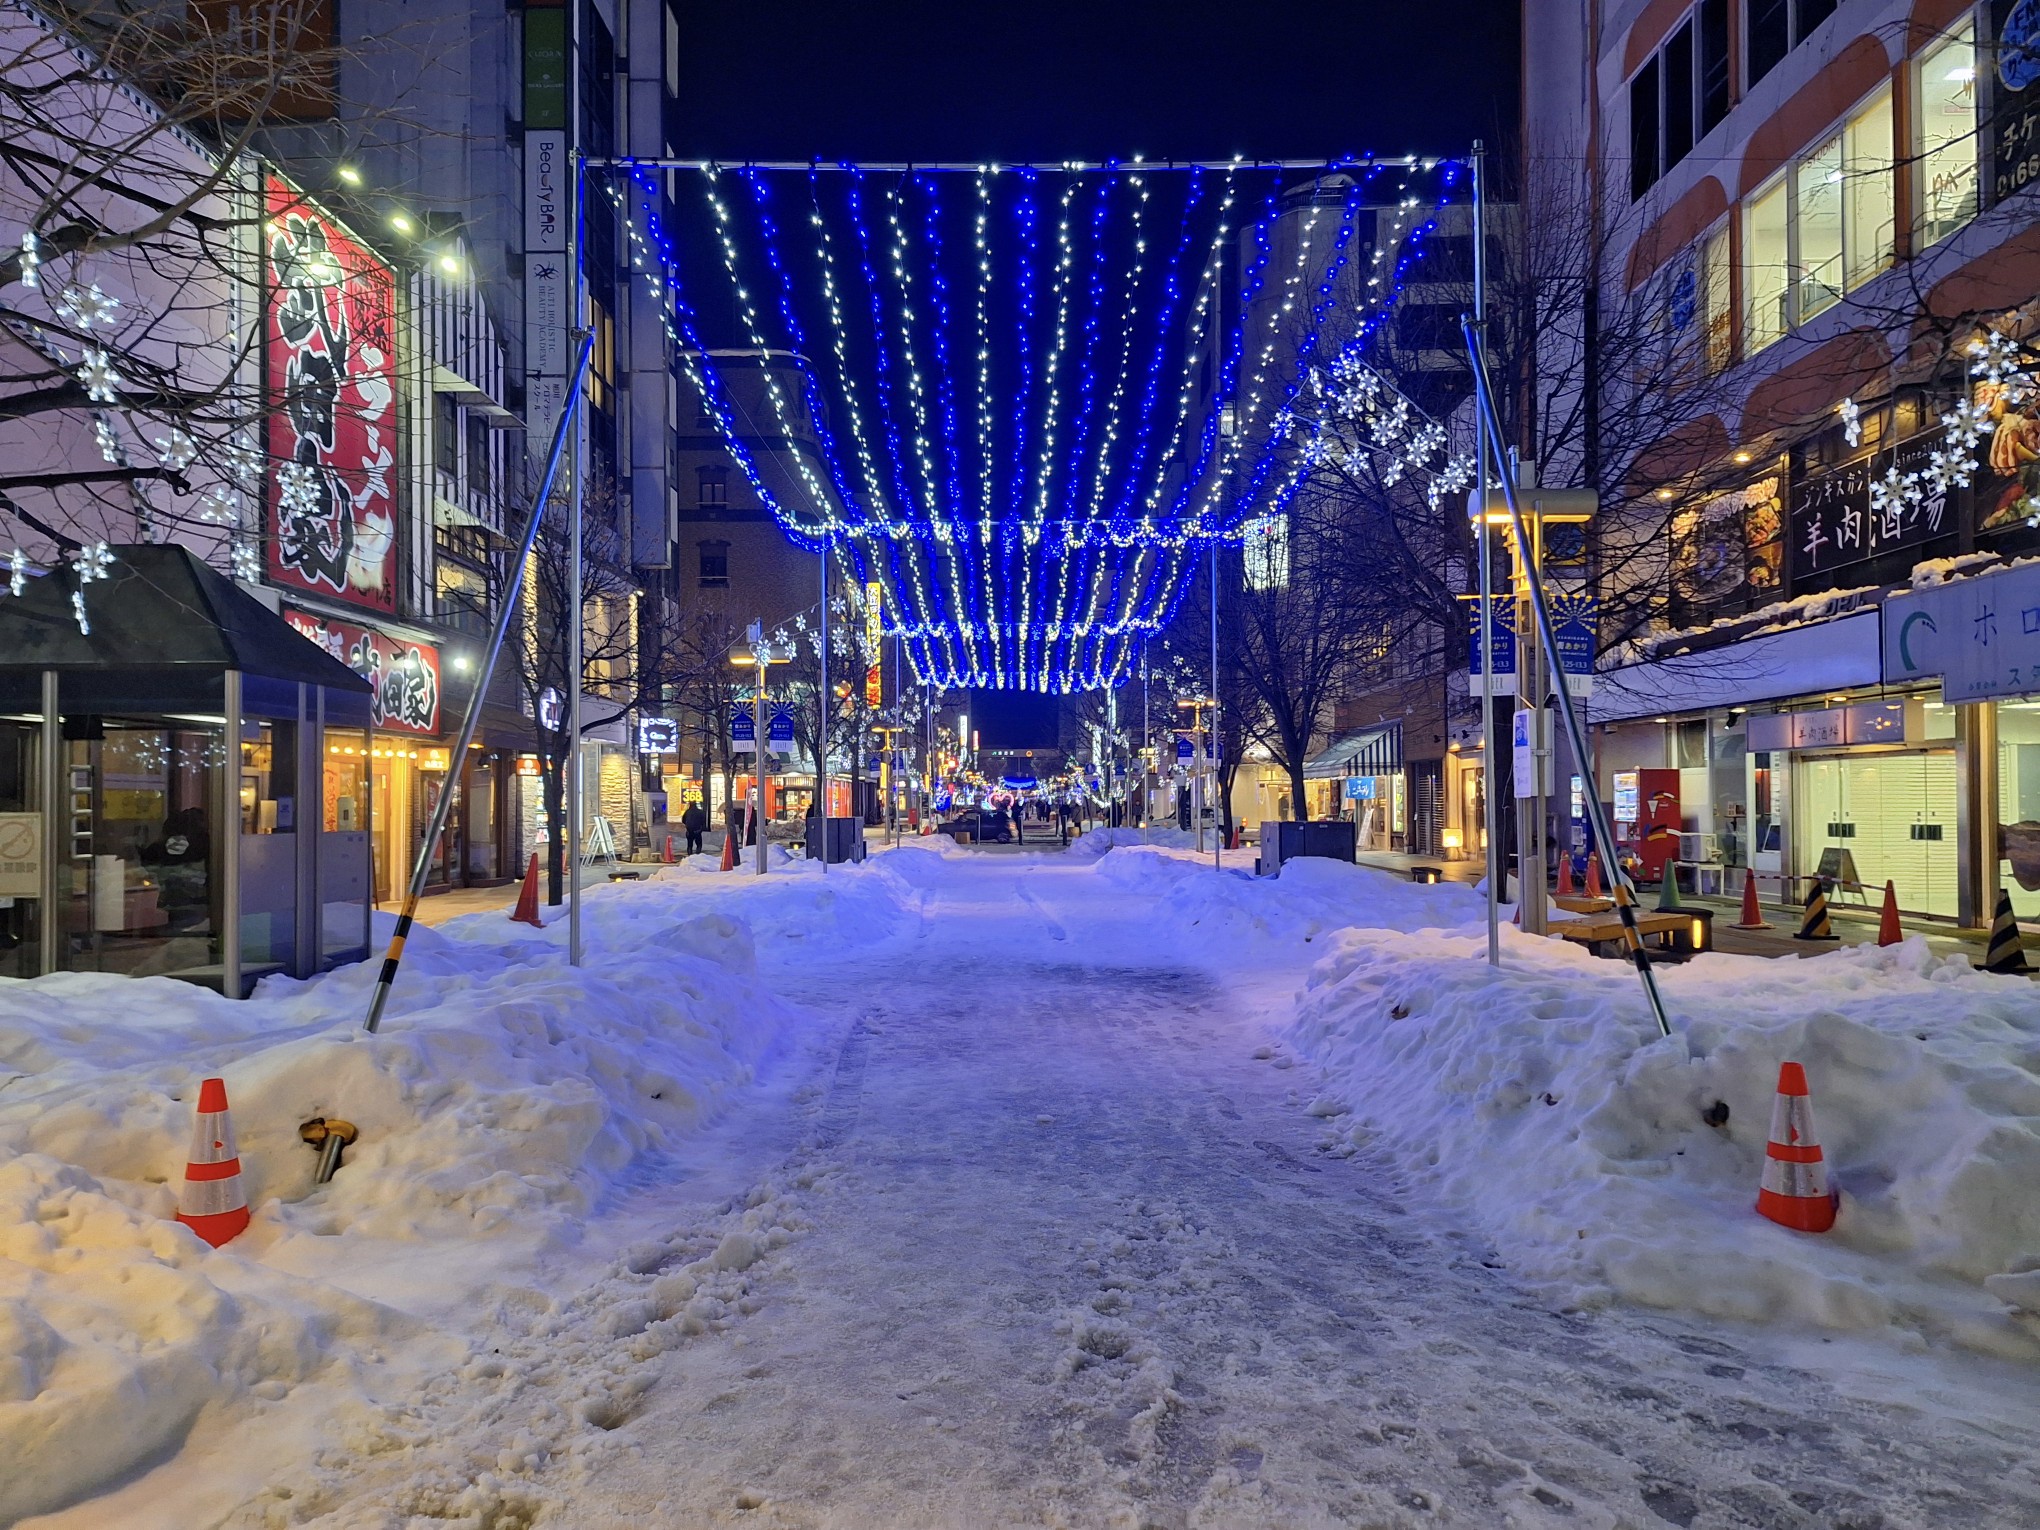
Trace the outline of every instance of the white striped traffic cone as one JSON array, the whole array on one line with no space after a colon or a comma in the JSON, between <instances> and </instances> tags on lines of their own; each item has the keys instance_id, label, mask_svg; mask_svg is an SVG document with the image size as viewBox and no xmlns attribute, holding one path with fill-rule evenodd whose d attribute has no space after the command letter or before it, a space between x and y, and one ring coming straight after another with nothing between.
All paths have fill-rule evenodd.
<instances>
[{"instance_id":1,"label":"white striped traffic cone","mask_svg":"<svg viewBox=\"0 0 2040 1530\"><path fill-rule=\"evenodd\" d=\"M1762 1215L1790 1229L1821 1233L1833 1228L1839 1195L1830 1188L1824 1157L1815 1132L1806 1077L1801 1063L1787 1061L1781 1066L1757 1208Z\"/></svg>"},{"instance_id":2,"label":"white striped traffic cone","mask_svg":"<svg viewBox=\"0 0 2040 1530\"><path fill-rule=\"evenodd\" d=\"M250 1220L223 1080L216 1077L202 1081L186 1178L176 1218L217 1249L247 1228Z\"/></svg>"}]
</instances>

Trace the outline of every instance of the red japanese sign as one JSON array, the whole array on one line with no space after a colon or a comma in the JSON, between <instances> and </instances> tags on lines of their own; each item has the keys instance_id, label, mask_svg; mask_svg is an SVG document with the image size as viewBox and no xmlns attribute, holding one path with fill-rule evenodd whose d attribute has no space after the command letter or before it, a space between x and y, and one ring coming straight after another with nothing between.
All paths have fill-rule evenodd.
<instances>
[{"instance_id":1,"label":"red japanese sign","mask_svg":"<svg viewBox=\"0 0 2040 1530\"><path fill-rule=\"evenodd\" d=\"M398 425L395 403L394 279L390 268L286 183L271 176L266 183L265 268L268 286L265 371L268 395L268 574L272 582L387 611L394 609L396 573L394 475Z\"/></svg>"},{"instance_id":2,"label":"red japanese sign","mask_svg":"<svg viewBox=\"0 0 2040 1530\"><path fill-rule=\"evenodd\" d=\"M281 614L294 629L371 683L371 719L373 728L428 735L440 732L440 659L435 645L396 639L377 631L285 606Z\"/></svg>"}]
</instances>

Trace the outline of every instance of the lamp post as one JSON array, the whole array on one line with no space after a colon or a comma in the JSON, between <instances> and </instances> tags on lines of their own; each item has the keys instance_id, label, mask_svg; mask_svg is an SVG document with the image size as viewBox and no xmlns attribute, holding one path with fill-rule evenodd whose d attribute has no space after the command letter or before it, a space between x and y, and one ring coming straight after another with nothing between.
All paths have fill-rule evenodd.
<instances>
[{"instance_id":1,"label":"lamp post","mask_svg":"<svg viewBox=\"0 0 2040 1530\"><path fill-rule=\"evenodd\" d=\"M875 725L873 731L882 737L881 772L881 789L885 797L887 817L887 842L889 846L897 843L897 818L892 767L896 750L893 736L911 731L907 727L896 725Z\"/></svg>"},{"instance_id":2,"label":"lamp post","mask_svg":"<svg viewBox=\"0 0 2040 1530\"><path fill-rule=\"evenodd\" d=\"M771 664L788 662L788 656L775 650L764 636L761 622L754 621L749 628L749 648L732 651L731 662L740 667L756 669L756 697L754 705L754 822L757 828L756 874L763 876L767 869L767 836L764 828L765 780L769 742L769 723L766 712Z\"/></svg>"}]
</instances>

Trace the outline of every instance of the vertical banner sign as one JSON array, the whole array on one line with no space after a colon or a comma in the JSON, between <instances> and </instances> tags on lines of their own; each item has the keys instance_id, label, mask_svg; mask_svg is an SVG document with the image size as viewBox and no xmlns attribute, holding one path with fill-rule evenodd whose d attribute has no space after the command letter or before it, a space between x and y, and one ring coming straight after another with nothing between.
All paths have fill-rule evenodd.
<instances>
[{"instance_id":1,"label":"vertical banner sign","mask_svg":"<svg viewBox=\"0 0 2040 1530\"><path fill-rule=\"evenodd\" d=\"M269 534L266 561L270 582L385 611L394 611L396 570L394 476L398 426L395 407L394 280L390 268L288 184L272 175L265 182L265 379L268 398L267 445L271 466L265 494Z\"/></svg>"},{"instance_id":2,"label":"vertical banner sign","mask_svg":"<svg viewBox=\"0 0 2040 1530\"><path fill-rule=\"evenodd\" d=\"M790 708L778 704L772 710L768 725L767 748L774 754L785 755L790 753L794 742L794 719Z\"/></svg>"},{"instance_id":3,"label":"vertical banner sign","mask_svg":"<svg viewBox=\"0 0 2040 1530\"><path fill-rule=\"evenodd\" d=\"M750 705L738 704L732 710L732 751L739 753L756 753L758 746L755 722Z\"/></svg>"},{"instance_id":4,"label":"vertical banner sign","mask_svg":"<svg viewBox=\"0 0 2040 1530\"><path fill-rule=\"evenodd\" d=\"M533 0L524 8L524 314L527 453L544 452L564 406L570 355L572 269L569 195L572 171L568 150L568 89L570 65L570 13L562 4Z\"/></svg>"},{"instance_id":5,"label":"vertical banner sign","mask_svg":"<svg viewBox=\"0 0 2040 1530\"><path fill-rule=\"evenodd\" d=\"M1548 592L1553 631L1560 665L1574 696L1590 695L1593 685L1597 650L1598 596L1586 591L1553 590Z\"/></svg>"},{"instance_id":6,"label":"vertical banner sign","mask_svg":"<svg viewBox=\"0 0 2040 1530\"><path fill-rule=\"evenodd\" d=\"M883 647L882 586L875 582L866 584L865 625L865 646L869 662L865 679L866 702L869 707L879 708L883 703L882 652Z\"/></svg>"},{"instance_id":7,"label":"vertical banner sign","mask_svg":"<svg viewBox=\"0 0 2040 1530\"><path fill-rule=\"evenodd\" d=\"M1990 204L1998 205L2040 177L2040 0L1996 0L1990 9L1997 37L1996 49L1978 49L1983 58L1993 60Z\"/></svg>"},{"instance_id":8,"label":"vertical banner sign","mask_svg":"<svg viewBox=\"0 0 2040 1530\"><path fill-rule=\"evenodd\" d=\"M1517 668L1514 599L1512 595L1497 594L1493 598L1492 644L1495 668L1492 690L1493 694L1512 694L1515 689L1515 677ZM1479 595L1459 597L1467 602L1469 626L1469 692L1477 697L1481 692L1483 645L1480 619L1481 601Z\"/></svg>"}]
</instances>

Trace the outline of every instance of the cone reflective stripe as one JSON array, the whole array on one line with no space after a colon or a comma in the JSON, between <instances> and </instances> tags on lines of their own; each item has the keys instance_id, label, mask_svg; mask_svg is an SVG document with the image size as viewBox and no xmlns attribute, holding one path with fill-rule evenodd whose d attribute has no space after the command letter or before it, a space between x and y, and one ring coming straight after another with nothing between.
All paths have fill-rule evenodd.
<instances>
[{"instance_id":1,"label":"cone reflective stripe","mask_svg":"<svg viewBox=\"0 0 2040 1530\"><path fill-rule=\"evenodd\" d=\"M2008 891L2000 887L1985 958L1984 971L2003 974L2024 974L2030 971L2023 953L2020 934Z\"/></svg>"},{"instance_id":2,"label":"cone reflective stripe","mask_svg":"<svg viewBox=\"0 0 2040 1530\"><path fill-rule=\"evenodd\" d=\"M1830 922L1824 882L1815 877L1806 899L1802 927L1793 938L1800 940L1835 940L1840 938L1833 933Z\"/></svg>"},{"instance_id":3,"label":"cone reflective stripe","mask_svg":"<svg viewBox=\"0 0 2040 1530\"><path fill-rule=\"evenodd\" d=\"M1814 1128L1807 1083L1802 1064L1789 1061L1781 1064L1763 1173L1756 1209L1768 1219L1798 1231L1825 1232L1834 1225L1838 1194L1830 1188L1823 1154Z\"/></svg>"},{"instance_id":4,"label":"cone reflective stripe","mask_svg":"<svg viewBox=\"0 0 2040 1530\"><path fill-rule=\"evenodd\" d=\"M208 1078L202 1082L184 1186L176 1218L217 1249L249 1226L250 1217L222 1078Z\"/></svg>"},{"instance_id":5,"label":"cone reflective stripe","mask_svg":"<svg viewBox=\"0 0 2040 1530\"><path fill-rule=\"evenodd\" d=\"M1745 930L1764 929L1772 927L1762 917L1756 886L1755 871L1746 871L1743 894L1741 919L1732 927Z\"/></svg>"},{"instance_id":6,"label":"cone reflective stripe","mask_svg":"<svg viewBox=\"0 0 2040 1530\"><path fill-rule=\"evenodd\" d=\"M1876 945L1885 946L1898 944L1904 939L1899 917L1894 882L1887 879Z\"/></svg>"}]
</instances>

